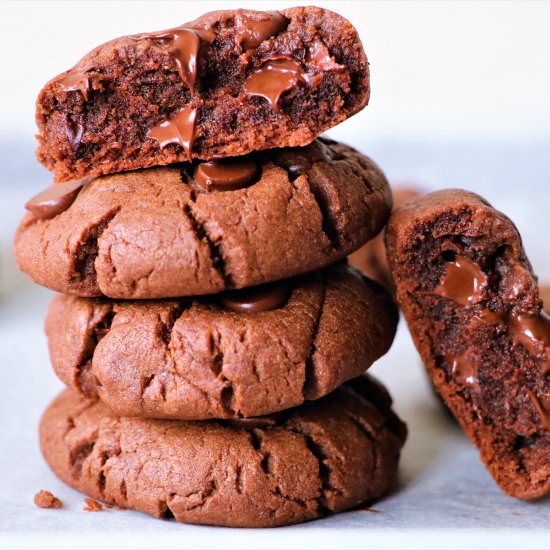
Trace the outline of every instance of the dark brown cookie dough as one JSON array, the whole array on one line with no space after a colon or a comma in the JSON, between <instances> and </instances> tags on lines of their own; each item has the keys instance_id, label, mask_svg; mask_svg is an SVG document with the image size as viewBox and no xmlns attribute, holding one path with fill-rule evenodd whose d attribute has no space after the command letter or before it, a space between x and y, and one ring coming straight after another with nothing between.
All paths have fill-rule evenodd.
<instances>
[{"instance_id":1,"label":"dark brown cookie dough","mask_svg":"<svg viewBox=\"0 0 550 550\"><path fill-rule=\"evenodd\" d=\"M522 499L533 499L550 493L550 318L543 312L536 279L522 247L520 235L512 222L477 195L462 190L448 190L430 194L410 202L393 213L386 232L389 262L399 302L416 345L439 393L471 439L478 446L482 460L505 493Z\"/></svg>"},{"instance_id":2,"label":"dark brown cookie dough","mask_svg":"<svg viewBox=\"0 0 550 550\"><path fill-rule=\"evenodd\" d=\"M384 234L382 231L373 239L369 241L356 251L350 255L348 259L350 264L366 276L373 279L389 289L393 288L386 255L386 248L384 242ZM413 198L419 195L419 191L415 189L406 187L396 188L392 187L393 203L395 209Z\"/></svg>"},{"instance_id":3,"label":"dark brown cookie dough","mask_svg":"<svg viewBox=\"0 0 550 550\"><path fill-rule=\"evenodd\" d=\"M388 295L379 287L342 264L289 281L274 283L269 295L277 297L282 286L284 303L271 303L266 311L239 310L238 305L252 305L246 301L238 302L238 295L250 295L251 289L234 291L231 302L223 295L193 300L142 302L119 302L103 299L84 299L59 294L50 306L46 320L46 328L53 367L60 379L71 388L88 397L98 397L116 413L121 415L190 420L264 415L299 405L306 400L318 399L344 382L361 374L391 346L397 322L397 311Z\"/></svg>"},{"instance_id":4,"label":"dark brown cookie dough","mask_svg":"<svg viewBox=\"0 0 550 550\"><path fill-rule=\"evenodd\" d=\"M297 523L353 508L366 501L371 502L385 494L395 479L401 447L406 439L406 427L392 411L390 397L381 385L366 376L344 385L325 398L285 412L263 425L222 421L191 422L130 418L113 415L101 402L83 399L67 389L52 403L43 416L40 429L41 448L50 467L64 482L94 498L126 508L139 510L157 517L174 518L179 522L241 527L267 527Z\"/></svg>"},{"instance_id":5,"label":"dark brown cookie dough","mask_svg":"<svg viewBox=\"0 0 550 550\"><path fill-rule=\"evenodd\" d=\"M40 219L30 212L23 220L15 237L15 256L20 268L38 283L57 291L85 297L104 296L123 299L151 299L216 293L226 289L247 287L304 273L324 266L344 257L380 231L391 211L391 194L384 175L371 160L345 145L321 139L307 147L272 151L240 158L257 167L257 175L234 190L235 179L243 170L249 175L253 172L245 168L221 170L197 163L129 172L98 178L84 185L72 203L63 211L55 210L50 218Z\"/></svg>"},{"instance_id":6,"label":"dark brown cookie dough","mask_svg":"<svg viewBox=\"0 0 550 550\"><path fill-rule=\"evenodd\" d=\"M255 150L306 145L326 130L344 120L365 106L369 96L369 77L368 64L357 32L349 22L337 14L317 7L299 7L275 12L233 10L212 12L180 27L163 31L118 38L93 50L71 69L51 80L38 95L36 116L39 130L38 159L61 181L92 175L100 175L185 161L195 158L205 159L242 155Z\"/></svg>"}]
</instances>

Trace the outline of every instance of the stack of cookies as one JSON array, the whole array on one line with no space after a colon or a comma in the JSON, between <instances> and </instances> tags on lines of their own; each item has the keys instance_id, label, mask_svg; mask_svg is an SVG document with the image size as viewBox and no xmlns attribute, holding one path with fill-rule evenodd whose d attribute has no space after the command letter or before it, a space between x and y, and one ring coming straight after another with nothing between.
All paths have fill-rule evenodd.
<instances>
[{"instance_id":1,"label":"stack of cookies","mask_svg":"<svg viewBox=\"0 0 550 550\"><path fill-rule=\"evenodd\" d=\"M60 292L49 308L46 327L53 368L68 388L48 407L41 424L41 449L54 472L68 484L99 500L184 522L234 526L269 526L289 524L348 509L383 496L394 480L407 429L391 409L391 400L384 387L363 372L389 349L395 333L398 311L384 289L346 266L345 257L379 234L389 216L393 200L385 177L370 159L342 144L318 136L366 106L369 94L368 64L355 28L339 15L319 8L293 8L281 12L231 11L214 12L171 30L118 38L95 49L70 70L49 81L38 98L39 160L54 173L56 183L26 203L29 211L18 230L14 247L18 264L35 282Z\"/></svg>"}]
</instances>

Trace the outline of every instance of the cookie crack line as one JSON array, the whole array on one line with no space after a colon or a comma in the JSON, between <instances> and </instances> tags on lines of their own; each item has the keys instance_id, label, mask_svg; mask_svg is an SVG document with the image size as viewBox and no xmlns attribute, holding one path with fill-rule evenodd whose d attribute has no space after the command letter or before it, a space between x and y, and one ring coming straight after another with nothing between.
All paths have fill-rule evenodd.
<instances>
[{"instance_id":1,"label":"cookie crack line","mask_svg":"<svg viewBox=\"0 0 550 550\"><path fill-rule=\"evenodd\" d=\"M306 446L318 463L319 473L319 484L320 496L315 498L317 504L318 512L321 516L328 515L335 511L328 505L327 495L331 492L338 494L342 492L331 484L330 477L333 469L326 463L330 456L325 453L320 442L315 440L313 436L305 431L299 425L293 425L285 428L303 437Z\"/></svg>"},{"instance_id":2,"label":"cookie crack line","mask_svg":"<svg viewBox=\"0 0 550 550\"><path fill-rule=\"evenodd\" d=\"M209 249L212 266L220 275L224 283L225 288L228 289L235 287L231 275L228 271L221 249L221 240L218 242L212 239L207 230L204 223L199 221L195 215L192 208L192 203L188 203L183 208L184 213L187 217L198 240L206 243Z\"/></svg>"},{"instance_id":3,"label":"cookie crack line","mask_svg":"<svg viewBox=\"0 0 550 550\"><path fill-rule=\"evenodd\" d=\"M317 387L316 389L317 382L315 361L314 360L314 356L317 350L317 339L321 321L325 307L327 288L327 283L322 273L322 297L319 306L318 314L317 314L311 335L311 341L308 355L305 361L304 380L302 388L302 396L304 400L313 399L316 394Z\"/></svg>"},{"instance_id":4,"label":"cookie crack line","mask_svg":"<svg viewBox=\"0 0 550 550\"><path fill-rule=\"evenodd\" d=\"M97 321L90 332L83 358L75 367L75 383L78 390L84 395L86 391L83 385L86 382L82 379L87 373L88 369L96 381L95 376L93 373L93 358L99 342L110 332L116 313L114 308L114 304L105 301L105 305L109 308Z\"/></svg>"},{"instance_id":5,"label":"cookie crack line","mask_svg":"<svg viewBox=\"0 0 550 550\"><path fill-rule=\"evenodd\" d=\"M338 250L341 244L337 229L332 214L328 199L323 194L322 187L317 187L309 171L304 174L310 191L320 211L322 219L322 231L330 242L333 249Z\"/></svg>"},{"instance_id":6,"label":"cookie crack line","mask_svg":"<svg viewBox=\"0 0 550 550\"><path fill-rule=\"evenodd\" d=\"M91 278L93 286L98 287L97 272L95 262L99 252L99 242L102 236L108 228L109 225L121 210L122 206L117 206L106 214L102 219L91 226L86 232L82 241L78 243L77 247L74 253L75 260L73 277L83 283L88 277Z\"/></svg>"}]
</instances>

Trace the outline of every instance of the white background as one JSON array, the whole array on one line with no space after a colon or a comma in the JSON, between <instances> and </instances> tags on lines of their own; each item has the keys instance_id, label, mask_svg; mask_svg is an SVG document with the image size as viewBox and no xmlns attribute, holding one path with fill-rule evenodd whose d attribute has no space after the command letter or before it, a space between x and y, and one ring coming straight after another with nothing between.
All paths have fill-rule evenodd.
<instances>
[{"instance_id":1,"label":"white background","mask_svg":"<svg viewBox=\"0 0 550 550\"><path fill-rule=\"evenodd\" d=\"M386 382L394 396L396 408L409 424L410 436L403 455L400 486L390 497L375 506L381 513L354 512L301 526L267 531L248 531L182 526L130 512L82 513L82 496L59 483L42 462L36 439L37 422L44 407L60 387L49 366L41 322L51 293L30 284L16 269L11 256L11 240L26 199L51 180L34 159L34 99L44 82L69 67L91 48L117 35L172 27L211 9L238 7L273 9L297 2L193 2L0 2L2 74L0 97L0 363L3 381L0 405L0 468L4 478L0 493L0 546L11 547L111 547L244 547L378 548L549 548L550 499L535 503L521 503L502 495L478 460L477 453L458 429L443 416L431 393L403 323L391 352L371 370ZM451 186L465 187L483 194L517 223L532 261L541 278L550 280L550 257L547 240L550 170L550 2L358 2L315 2L345 14L359 30L372 67L372 100L365 110L330 133L333 137L347 142L375 158L393 182L410 181L427 190ZM60 496L67 506L61 511L38 511L31 503L35 491L47 488Z\"/></svg>"}]
</instances>

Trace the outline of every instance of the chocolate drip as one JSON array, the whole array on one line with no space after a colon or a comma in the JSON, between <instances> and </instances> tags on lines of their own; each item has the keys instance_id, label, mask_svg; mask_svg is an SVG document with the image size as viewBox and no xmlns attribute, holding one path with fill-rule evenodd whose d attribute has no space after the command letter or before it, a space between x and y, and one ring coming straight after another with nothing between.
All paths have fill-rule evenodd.
<instances>
[{"instance_id":1,"label":"chocolate drip","mask_svg":"<svg viewBox=\"0 0 550 550\"><path fill-rule=\"evenodd\" d=\"M279 33L286 28L287 22L286 18L277 12L273 11L262 12L252 15L243 13L243 10L238 10L234 22L235 41L242 46L244 50L252 49L256 47L265 40Z\"/></svg>"},{"instance_id":2,"label":"chocolate drip","mask_svg":"<svg viewBox=\"0 0 550 550\"><path fill-rule=\"evenodd\" d=\"M82 187L95 178L89 177L78 180L74 180L63 183L54 184L33 197L25 204L25 208L37 219L49 219L59 214L67 209L74 201L78 195Z\"/></svg>"},{"instance_id":3,"label":"chocolate drip","mask_svg":"<svg viewBox=\"0 0 550 550\"><path fill-rule=\"evenodd\" d=\"M487 276L477 264L465 257L457 256L454 261L446 264L442 280L433 293L452 300L464 306L470 306L482 300L484 296L484 290L487 285Z\"/></svg>"},{"instance_id":4,"label":"chocolate drip","mask_svg":"<svg viewBox=\"0 0 550 550\"><path fill-rule=\"evenodd\" d=\"M521 345L532 355L538 357L542 356L541 367L543 374L548 374L550 370L550 317L543 311L534 315L503 312L495 312L483 307L475 312L476 317L488 324L504 324L515 345ZM487 276L478 265L466 258L457 255L454 261L446 264L443 277L441 282L432 293L452 300L466 307L479 303L484 298L484 290L487 285ZM515 293L521 292L516 289Z\"/></svg>"},{"instance_id":5,"label":"chocolate drip","mask_svg":"<svg viewBox=\"0 0 550 550\"><path fill-rule=\"evenodd\" d=\"M537 396L532 392L528 390L528 394L539 416L542 427L546 430L550 430L550 396Z\"/></svg>"},{"instance_id":6,"label":"chocolate drip","mask_svg":"<svg viewBox=\"0 0 550 550\"><path fill-rule=\"evenodd\" d=\"M263 63L261 67L252 73L245 82L243 89L247 95L263 97L268 101L271 107L275 112L280 113L279 102L283 94L288 91L297 86L298 82L304 79L304 73L302 67L297 61L290 57L277 55L270 58Z\"/></svg>"},{"instance_id":7,"label":"chocolate drip","mask_svg":"<svg viewBox=\"0 0 550 550\"><path fill-rule=\"evenodd\" d=\"M226 308L239 313L258 313L276 309L284 305L288 300L290 289L288 282L283 281L227 292L221 295L221 302Z\"/></svg>"},{"instance_id":8,"label":"chocolate drip","mask_svg":"<svg viewBox=\"0 0 550 550\"><path fill-rule=\"evenodd\" d=\"M57 86L61 88L64 92L77 91L81 92L85 100L87 100L90 87L89 77L88 77L87 73L80 70L75 70L73 69L58 76L54 81Z\"/></svg>"},{"instance_id":9,"label":"chocolate drip","mask_svg":"<svg viewBox=\"0 0 550 550\"><path fill-rule=\"evenodd\" d=\"M174 143L180 145L186 153L188 159L191 160L191 156L193 144L195 137L195 129L196 125L197 109L188 104L174 114L170 119L163 122L149 130L147 137L157 140L161 149L165 148L168 145Z\"/></svg>"},{"instance_id":10,"label":"chocolate drip","mask_svg":"<svg viewBox=\"0 0 550 550\"><path fill-rule=\"evenodd\" d=\"M172 50L171 54L175 61L180 75L182 79L191 91L193 91L197 79L198 61L201 46L203 42L211 43L215 38L215 32L205 29L196 29L183 26L177 28L151 33L136 35L130 38L137 40L149 39L156 40L168 40L171 42Z\"/></svg>"},{"instance_id":11,"label":"chocolate drip","mask_svg":"<svg viewBox=\"0 0 550 550\"><path fill-rule=\"evenodd\" d=\"M259 173L258 167L254 159L249 156L246 157L221 160L217 160L201 163L197 168L194 175L195 181L201 189L208 192L213 191L226 191L239 189L247 186L256 181Z\"/></svg>"}]
</instances>

